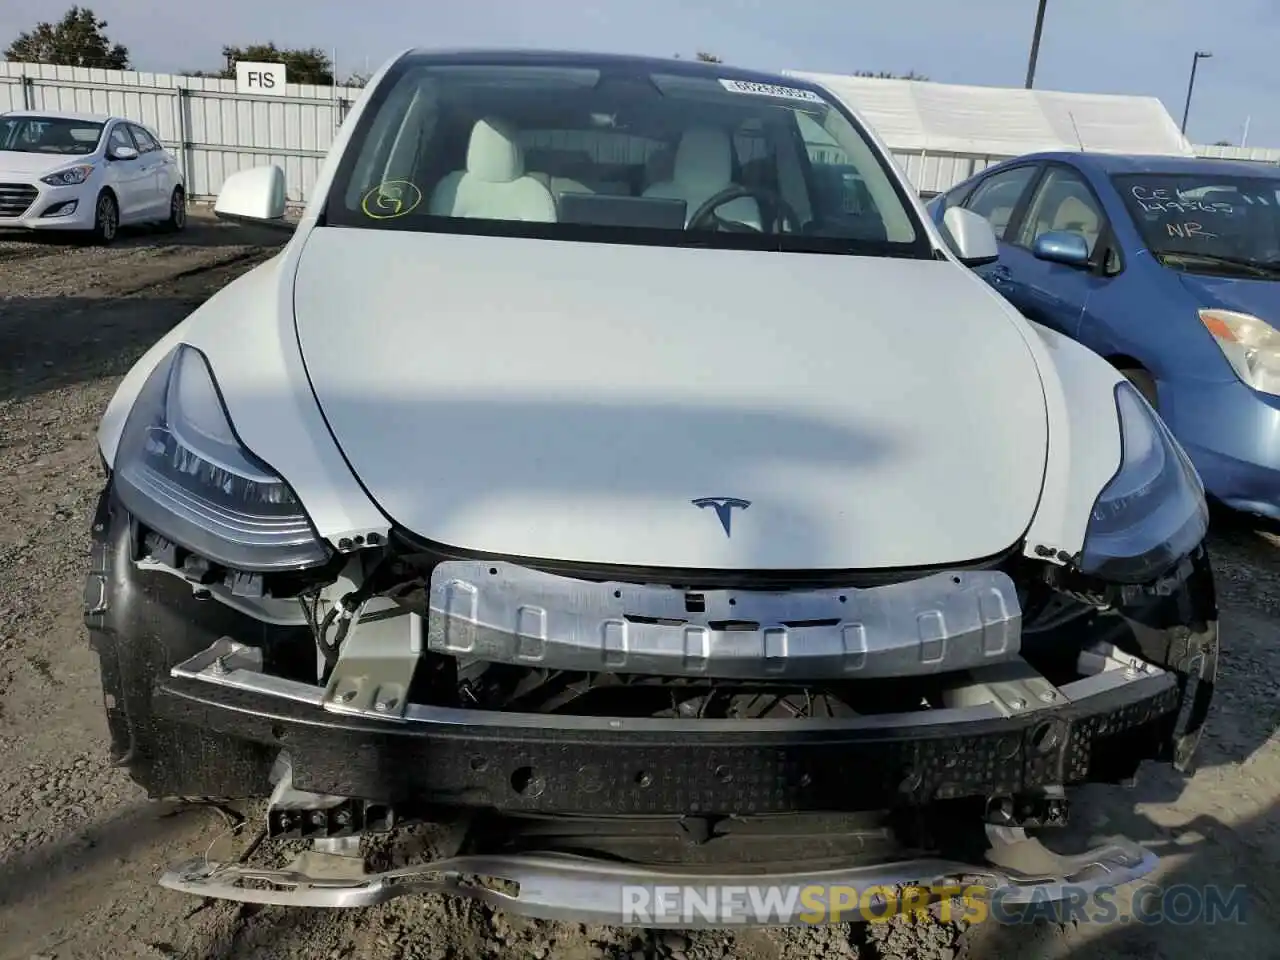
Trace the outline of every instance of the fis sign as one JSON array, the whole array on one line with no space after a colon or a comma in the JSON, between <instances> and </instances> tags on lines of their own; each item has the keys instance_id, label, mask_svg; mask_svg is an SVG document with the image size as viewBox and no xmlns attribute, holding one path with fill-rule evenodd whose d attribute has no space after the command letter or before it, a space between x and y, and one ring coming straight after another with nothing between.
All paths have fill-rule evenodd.
<instances>
[{"instance_id":1,"label":"fis sign","mask_svg":"<svg viewBox=\"0 0 1280 960\"><path fill-rule=\"evenodd\" d=\"M286 67L283 63L272 63L237 61L236 66L237 93L263 95L285 95Z\"/></svg>"}]
</instances>

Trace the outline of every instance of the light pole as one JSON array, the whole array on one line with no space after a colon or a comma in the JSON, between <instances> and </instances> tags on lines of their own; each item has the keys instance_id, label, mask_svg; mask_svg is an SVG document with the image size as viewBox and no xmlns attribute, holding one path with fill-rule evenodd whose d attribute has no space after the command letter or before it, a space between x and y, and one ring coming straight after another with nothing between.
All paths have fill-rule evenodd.
<instances>
[{"instance_id":1,"label":"light pole","mask_svg":"<svg viewBox=\"0 0 1280 960\"><path fill-rule=\"evenodd\" d=\"M1025 84L1026 89L1031 89L1033 84L1042 32L1047 0L1039 0L1037 13Z\"/></svg>"},{"instance_id":2,"label":"light pole","mask_svg":"<svg viewBox=\"0 0 1280 960\"><path fill-rule=\"evenodd\" d=\"M1196 51L1194 54L1190 75L1183 118L1181 127L1181 131L1185 136L1191 101L1196 75L1197 66L1200 59L1207 59L1212 57L1212 52Z\"/></svg>"}]
</instances>

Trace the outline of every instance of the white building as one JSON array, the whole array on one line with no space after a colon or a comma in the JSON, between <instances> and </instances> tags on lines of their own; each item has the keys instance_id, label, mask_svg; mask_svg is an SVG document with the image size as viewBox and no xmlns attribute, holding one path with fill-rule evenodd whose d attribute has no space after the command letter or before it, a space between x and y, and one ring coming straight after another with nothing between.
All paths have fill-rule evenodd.
<instances>
[{"instance_id":1,"label":"white building","mask_svg":"<svg viewBox=\"0 0 1280 960\"><path fill-rule=\"evenodd\" d=\"M1071 93L1032 89L985 87L790 71L789 75L820 83L870 124L890 149L918 190L927 194L943 191L993 163L1026 153L1048 150L1086 150L1103 152L1194 156L1207 150L1190 145L1160 100L1154 97Z\"/></svg>"}]
</instances>

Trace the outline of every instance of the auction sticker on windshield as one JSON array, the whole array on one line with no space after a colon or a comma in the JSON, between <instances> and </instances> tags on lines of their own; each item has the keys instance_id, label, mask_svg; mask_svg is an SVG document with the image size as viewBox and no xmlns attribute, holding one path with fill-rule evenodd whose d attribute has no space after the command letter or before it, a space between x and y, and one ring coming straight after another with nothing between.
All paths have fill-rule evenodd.
<instances>
[{"instance_id":1,"label":"auction sticker on windshield","mask_svg":"<svg viewBox=\"0 0 1280 960\"><path fill-rule=\"evenodd\" d=\"M727 90L733 92L799 100L818 103L826 103L823 99L812 91L767 83L722 79L719 83Z\"/></svg>"}]
</instances>

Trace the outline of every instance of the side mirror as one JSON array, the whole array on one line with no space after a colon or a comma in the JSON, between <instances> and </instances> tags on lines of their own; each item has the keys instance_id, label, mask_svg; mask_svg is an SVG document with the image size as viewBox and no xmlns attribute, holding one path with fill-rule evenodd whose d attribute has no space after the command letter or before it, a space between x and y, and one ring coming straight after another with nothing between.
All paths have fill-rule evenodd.
<instances>
[{"instance_id":1,"label":"side mirror","mask_svg":"<svg viewBox=\"0 0 1280 960\"><path fill-rule=\"evenodd\" d=\"M286 208L285 175L280 167L272 165L244 170L231 175L224 182L215 202L214 212L217 217L228 220L291 229L292 225L283 220Z\"/></svg>"},{"instance_id":2,"label":"side mirror","mask_svg":"<svg viewBox=\"0 0 1280 960\"><path fill-rule=\"evenodd\" d=\"M1050 231L1040 235L1033 244L1032 253L1037 259L1064 264L1075 267L1085 267L1089 265L1090 255L1087 242L1082 235L1066 231Z\"/></svg>"},{"instance_id":3,"label":"side mirror","mask_svg":"<svg viewBox=\"0 0 1280 960\"><path fill-rule=\"evenodd\" d=\"M124 161L136 159L139 155L138 151L131 147L121 146L111 148L108 154L108 159L118 161Z\"/></svg>"},{"instance_id":4,"label":"side mirror","mask_svg":"<svg viewBox=\"0 0 1280 960\"><path fill-rule=\"evenodd\" d=\"M999 258L998 242L991 224L983 217L965 208L952 206L946 209L940 226L954 253L967 267L977 267L997 262Z\"/></svg>"}]
</instances>

